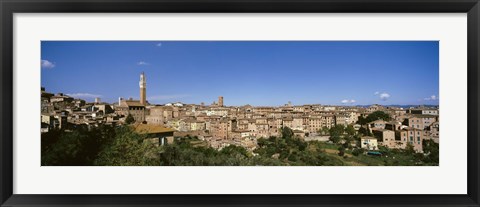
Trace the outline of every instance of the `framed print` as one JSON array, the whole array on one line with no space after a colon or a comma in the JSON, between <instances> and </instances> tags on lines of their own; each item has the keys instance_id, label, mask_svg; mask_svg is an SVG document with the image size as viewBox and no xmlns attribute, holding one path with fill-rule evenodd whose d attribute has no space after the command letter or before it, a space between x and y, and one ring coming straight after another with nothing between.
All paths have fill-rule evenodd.
<instances>
[{"instance_id":1,"label":"framed print","mask_svg":"<svg viewBox=\"0 0 480 207\"><path fill-rule=\"evenodd\" d=\"M1 47L2 80L1 111L1 206L91 205L96 206L137 205L168 206L275 206L368 206L372 205L431 206L479 206L478 153L478 90L479 6L477 0L455 1L321 1L161 1L38 1L1 1L2 20Z\"/></svg>"}]
</instances>

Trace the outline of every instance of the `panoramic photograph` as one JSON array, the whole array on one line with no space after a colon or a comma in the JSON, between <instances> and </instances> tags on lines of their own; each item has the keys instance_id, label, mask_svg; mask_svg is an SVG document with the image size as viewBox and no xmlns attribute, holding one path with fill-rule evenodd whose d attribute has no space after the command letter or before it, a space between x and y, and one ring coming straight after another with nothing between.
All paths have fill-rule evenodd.
<instances>
[{"instance_id":1,"label":"panoramic photograph","mask_svg":"<svg viewBox=\"0 0 480 207\"><path fill-rule=\"evenodd\" d=\"M439 41L164 41L42 41L40 66L41 74L41 166L317 166L439 166Z\"/></svg>"}]
</instances>

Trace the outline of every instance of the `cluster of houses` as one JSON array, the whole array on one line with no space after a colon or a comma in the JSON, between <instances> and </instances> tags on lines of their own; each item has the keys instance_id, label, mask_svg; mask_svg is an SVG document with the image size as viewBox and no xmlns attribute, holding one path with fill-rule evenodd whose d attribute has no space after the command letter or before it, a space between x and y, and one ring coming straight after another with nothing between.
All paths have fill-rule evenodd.
<instances>
[{"instance_id":1,"label":"cluster of houses","mask_svg":"<svg viewBox=\"0 0 480 207\"><path fill-rule=\"evenodd\" d=\"M206 141L210 147L220 148L230 145L242 146L249 150L255 149L257 139L263 137L278 136L282 127L287 127L293 130L295 135L306 140L318 140L325 136L318 132L339 125L352 125L357 131L363 128L368 131L370 136L364 136L357 145L368 150L378 150L379 145L391 148L403 149L412 144L416 152L422 152L422 140L431 139L438 142L439 134L439 118L438 107L429 108L425 107L408 108L392 107L373 105L367 107L353 106L332 106L316 104L304 105L293 105L289 103L279 107L267 106L225 106L223 96L218 97L218 102L214 102L210 105L198 104L171 103L163 105L150 105L146 99L146 78L143 72L140 76L140 100L119 98L118 103L111 104L103 102L98 98L91 103L81 99L77 99L61 93L53 94L41 89L41 133L47 132L52 129L72 130L78 128L89 129L103 125L120 125L129 124L139 133L145 134L157 143L162 144L173 141L173 137L194 136ZM356 123L360 117L365 117L376 111L382 111L390 115L393 119L389 121L377 120L362 126ZM133 119L133 123L129 123L128 118Z\"/></svg>"},{"instance_id":2,"label":"cluster of houses","mask_svg":"<svg viewBox=\"0 0 480 207\"><path fill-rule=\"evenodd\" d=\"M366 128L370 132L370 136L365 136L361 138L359 146L371 150L377 150L379 145L394 148L404 149L408 144L412 145L417 152L422 152L422 139L432 139L438 143L439 131L438 108L412 108L406 109L376 105L365 107L343 106L306 105L296 106L289 104L277 107L254 107L249 105L234 107L220 105L223 99L214 105L204 105L173 103L166 105L159 105L141 104L136 100L120 98L118 103L112 104L102 102L98 99L91 103L62 94L47 93L42 87L42 98L41 131L45 132L53 128L62 128L66 129L83 128L88 129L102 125L123 125L128 115L132 116L135 123L131 125L139 132L149 134L159 139L157 143L171 142L173 137L194 136L206 141L212 147L221 148L232 144L242 146L251 150L255 149L257 139L263 137L278 136L282 127L290 127L296 136L303 138L321 137L320 131L325 128L330 128L336 125L353 125L355 129ZM360 116L365 117L375 111L384 111L394 118L390 121L379 120L371 122L364 126L356 124Z\"/></svg>"},{"instance_id":3,"label":"cluster of houses","mask_svg":"<svg viewBox=\"0 0 480 207\"><path fill-rule=\"evenodd\" d=\"M410 144L416 152L423 152L422 144L424 140L432 140L437 143L439 142L439 119L438 108L430 108L420 107L418 108L405 109L405 113L395 115L391 121L378 120L368 123L366 127L367 127L372 136L366 136L361 138L361 147L371 150L374 150L378 149L378 144L389 148L404 149Z\"/></svg>"}]
</instances>

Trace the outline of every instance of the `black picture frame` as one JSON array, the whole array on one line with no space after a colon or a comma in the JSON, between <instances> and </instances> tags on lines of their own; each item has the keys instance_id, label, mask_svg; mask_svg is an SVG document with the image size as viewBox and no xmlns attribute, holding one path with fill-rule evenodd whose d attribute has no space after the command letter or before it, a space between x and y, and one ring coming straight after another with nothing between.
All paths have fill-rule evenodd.
<instances>
[{"instance_id":1,"label":"black picture frame","mask_svg":"<svg viewBox=\"0 0 480 207\"><path fill-rule=\"evenodd\" d=\"M1 136L0 149L1 182L0 197L1 206L136 206L320 206L476 206L480 206L479 197L479 141L480 135L478 102L479 98L479 50L480 46L479 33L480 6L478 0L335 0L232 0L228 1L210 0L89 0L82 1L52 0L0 0L1 20L1 48L0 52L1 78L0 113L2 117L0 127ZM468 23L468 176L468 193L464 195L307 195L25 195L13 194L13 119L13 57L13 14L18 13L116 13L118 12L145 13L163 12L168 13L184 13L188 12L201 13L222 13L226 12L241 13L313 13L320 12L339 13L467 13Z\"/></svg>"}]
</instances>

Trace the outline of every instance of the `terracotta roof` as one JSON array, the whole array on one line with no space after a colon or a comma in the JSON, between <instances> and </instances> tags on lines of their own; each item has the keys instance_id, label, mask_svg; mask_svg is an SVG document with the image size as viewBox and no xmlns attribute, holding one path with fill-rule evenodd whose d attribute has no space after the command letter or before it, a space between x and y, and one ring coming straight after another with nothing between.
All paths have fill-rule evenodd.
<instances>
[{"instance_id":1,"label":"terracotta roof","mask_svg":"<svg viewBox=\"0 0 480 207\"><path fill-rule=\"evenodd\" d=\"M246 132L251 132L249 130L245 129L243 130L237 130L232 132L236 132L243 133Z\"/></svg>"},{"instance_id":2,"label":"terracotta roof","mask_svg":"<svg viewBox=\"0 0 480 207\"><path fill-rule=\"evenodd\" d=\"M438 117L438 115L424 114L412 114L412 117L415 118L434 118Z\"/></svg>"},{"instance_id":3,"label":"terracotta roof","mask_svg":"<svg viewBox=\"0 0 480 207\"><path fill-rule=\"evenodd\" d=\"M402 130L407 131L423 131L423 130L411 127L405 127L403 128L402 129Z\"/></svg>"},{"instance_id":4,"label":"terracotta roof","mask_svg":"<svg viewBox=\"0 0 480 207\"><path fill-rule=\"evenodd\" d=\"M141 101L135 101L137 100L132 101L128 100L124 102L129 106L145 106L139 102Z\"/></svg>"},{"instance_id":5,"label":"terracotta roof","mask_svg":"<svg viewBox=\"0 0 480 207\"><path fill-rule=\"evenodd\" d=\"M136 132L142 134L151 134L160 133L173 132L176 130L169 128L165 127L161 125L145 124L136 124L132 126Z\"/></svg>"},{"instance_id":6,"label":"terracotta roof","mask_svg":"<svg viewBox=\"0 0 480 207\"><path fill-rule=\"evenodd\" d=\"M432 108L422 107L418 107L420 108L415 108L409 110L439 110L436 108Z\"/></svg>"},{"instance_id":7,"label":"terracotta roof","mask_svg":"<svg viewBox=\"0 0 480 207\"><path fill-rule=\"evenodd\" d=\"M331 114L321 114L322 117L332 117L335 115Z\"/></svg>"}]
</instances>

